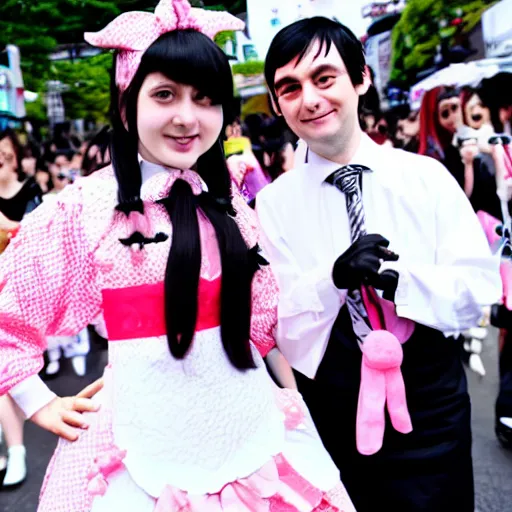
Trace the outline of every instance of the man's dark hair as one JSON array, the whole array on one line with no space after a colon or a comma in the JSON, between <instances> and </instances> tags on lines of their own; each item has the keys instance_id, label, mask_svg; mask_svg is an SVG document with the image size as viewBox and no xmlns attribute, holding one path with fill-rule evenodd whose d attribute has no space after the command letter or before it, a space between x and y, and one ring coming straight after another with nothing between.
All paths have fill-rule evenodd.
<instances>
[{"instance_id":1,"label":"man's dark hair","mask_svg":"<svg viewBox=\"0 0 512 512\"><path fill-rule=\"evenodd\" d=\"M300 20L284 28L274 37L267 54L265 65L265 78L277 107L277 97L274 90L275 76L276 71L297 57L299 62L301 61L315 42L319 40L320 44L317 56L323 51L327 54L331 48L331 44L335 45L346 67L353 85L357 86L363 83L366 63L362 44L349 28L338 22L324 17L315 17Z\"/></svg>"}]
</instances>

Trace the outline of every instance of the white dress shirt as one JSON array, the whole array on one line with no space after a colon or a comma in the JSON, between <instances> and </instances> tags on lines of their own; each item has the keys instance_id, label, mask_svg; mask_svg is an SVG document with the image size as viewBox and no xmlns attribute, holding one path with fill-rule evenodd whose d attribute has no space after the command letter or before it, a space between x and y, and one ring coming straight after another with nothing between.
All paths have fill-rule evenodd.
<instances>
[{"instance_id":1,"label":"white dress shirt","mask_svg":"<svg viewBox=\"0 0 512 512\"><path fill-rule=\"evenodd\" d=\"M492 256L481 226L467 198L455 180L441 164L433 159L378 145L365 135L351 163L364 165L373 170L362 175L362 191L367 233L378 233L390 241L389 248L400 256L397 262L384 263L380 270L392 268L400 273L395 301L397 314L450 335L475 325L481 316L483 306L498 302L501 295L499 256ZM276 275L280 291L278 314L277 344L291 366L310 378L314 377L325 352L332 327L346 296L346 290L338 290L333 284L331 275L334 262L351 244L346 202L342 192L324 180L342 166L309 151L307 163L299 162L297 166L266 187L257 197L257 209L264 235L262 245Z\"/></svg>"}]
</instances>

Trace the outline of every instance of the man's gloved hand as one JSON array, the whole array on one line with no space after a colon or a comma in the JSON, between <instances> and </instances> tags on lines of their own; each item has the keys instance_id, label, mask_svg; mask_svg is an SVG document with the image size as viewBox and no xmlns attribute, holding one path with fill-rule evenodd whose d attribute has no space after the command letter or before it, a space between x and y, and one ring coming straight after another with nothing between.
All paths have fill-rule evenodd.
<instances>
[{"instance_id":1,"label":"man's gloved hand","mask_svg":"<svg viewBox=\"0 0 512 512\"><path fill-rule=\"evenodd\" d=\"M392 270L387 270L379 274L379 269L383 261L397 261L400 256L387 249L389 241L380 235L376 234L369 234L361 237L352 244L336 261L333 267L332 276L335 286L340 289L347 289L352 290L357 289L363 284L369 285L394 295L398 282L398 273Z\"/></svg>"}]
</instances>

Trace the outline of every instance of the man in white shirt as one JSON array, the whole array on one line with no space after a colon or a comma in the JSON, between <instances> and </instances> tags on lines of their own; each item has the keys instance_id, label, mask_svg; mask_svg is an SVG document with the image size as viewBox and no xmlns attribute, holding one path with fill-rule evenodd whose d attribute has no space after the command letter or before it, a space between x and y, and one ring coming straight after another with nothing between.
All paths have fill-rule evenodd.
<instances>
[{"instance_id":1,"label":"man in white shirt","mask_svg":"<svg viewBox=\"0 0 512 512\"><path fill-rule=\"evenodd\" d=\"M309 407L324 444L336 463L358 512L375 512L383 507L402 512L473 512L474 504L469 395L456 341L450 336L476 324L483 306L498 301L501 290L497 258L492 256L479 224L466 197L446 169L435 160L375 144L359 129L358 100L368 89L369 81L361 44L347 28L337 22L318 17L299 21L283 29L273 40L267 56L265 73L276 111L284 117L290 127L308 146L306 158L257 195L256 206L265 236L264 249L276 275L280 291L277 345L294 369L299 389ZM361 373L361 352L346 303L347 288L355 288L369 284L394 301L397 315L415 322L414 334L403 346L402 370L413 431L406 435L394 431L387 418L383 447L374 455L361 455L356 448L356 414ZM335 186L332 177L347 164L363 166L358 183L363 195L358 205Z\"/></svg>"}]
</instances>

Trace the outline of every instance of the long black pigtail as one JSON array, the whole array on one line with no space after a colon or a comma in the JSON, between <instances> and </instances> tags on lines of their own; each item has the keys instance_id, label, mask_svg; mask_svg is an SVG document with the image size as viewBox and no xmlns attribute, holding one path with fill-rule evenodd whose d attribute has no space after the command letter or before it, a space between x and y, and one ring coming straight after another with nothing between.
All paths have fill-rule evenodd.
<instances>
[{"instance_id":1,"label":"long black pigtail","mask_svg":"<svg viewBox=\"0 0 512 512\"><path fill-rule=\"evenodd\" d=\"M248 248L234 219L235 212L231 203L231 181L219 139L213 147L198 159L196 170L208 186L208 192L195 197L189 184L179 178L174 184L167 198L161 201L168 213L173 227L172 242L164 277L166 328L170 353L177 359L184 358L190 348L196 328L201 260L201 249L197 207L201 208L215 229L221 257L222 275L221 308L221 332L224 349L232 365L241 370L256 367L249 341L251 306L251 284L254 271ZM229 63L220 49L203 34L191 30L171 32L162 36L147 50L129 87L120 97L112 75L112 127L111 158L118 185L118 211L128 217L133 212L145 213L140 195L142 179L138 155L137 106L138 93L148 73L165 69L178 73L173 79L193 84L211 73L219 79L209 85L217 89L204 92L223 107L225 119L229 118L228 109L232 100L232 81Z\"/></svg>"}]
</instances>

